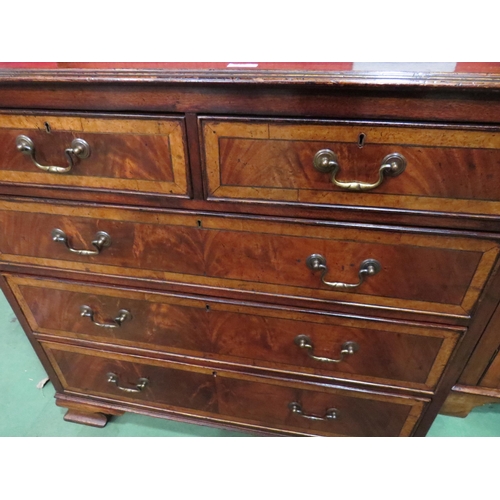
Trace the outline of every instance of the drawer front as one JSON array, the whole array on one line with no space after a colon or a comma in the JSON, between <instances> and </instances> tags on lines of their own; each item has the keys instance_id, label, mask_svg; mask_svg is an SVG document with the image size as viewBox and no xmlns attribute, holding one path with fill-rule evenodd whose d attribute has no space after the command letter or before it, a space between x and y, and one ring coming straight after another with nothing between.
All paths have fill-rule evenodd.
<instances>
[{"instance_id":1,"label":"drawer front","mask_svg":"<svg viewBox=\"0 0 500 500\"><path fill-rule=\"evenodd\" d=\"M137 193L153 193L162 195L187 197L188 191L184 126L182 118L161 117L121 118L117 116L94 118L85 117L16 115L0 114L0 183L26 184L53 187L79 188ZM85 141L88 147L83 153L65 153L66 149L73 151L72 142L79 139ZM43 170L48 167L72 168L67 172L61 173ZM25 146L31 141L31 149Z\"/></svg>"},{"instance_id":2,"label":"drawer front","mask_svg":"<svg viewBox=\"0 0 500 500\"><path fill-rule=\"evenodd\" d=\"M29 203L0 202L0 222L3 229L0 241L0 260L110 274L281 295L408 309L416 311L461 315L467 315L474 305L498 254L498 243L490 240L373 230L354 227L277 222L261 219L187 215ZM79 255L68 248L96 251L102 232L109 234L109 246L101 245L98 255ZM380 262L380 272L373 276L360 273L363 264L368 258ZM325 266L321 269L310 269L310 255L323 255ZM330 283L360 284L352 289L338 288ZM54 228L63 231L56 234L58 241L54 241Z\"/></svg>"},{"instance_id":3,"label":"drawer front","mask_svg":"<svg viewBox=\"0 0 500 500\"><path fill-rule=\"evenodd\" d=\"M380 321L343 318L323 313L309 313L274 308L243 305L163 294L115 289L48 280L9 276L7 280L34 332L68 338L90 340L177 354L183 354L294 373L298 371L307 374L356 380L426 390L434 389L460 335L456 329L437 328ZM130 314L120 321L120 312L126 311ZM82 316L84 306L89 313Z\"/></svg>"},{"instance_id":4,"label":"drawer front","mask_svg":"<svg viewBox=\"0 0 500 500\"><path fill-rule=\"evenodd\" d=\"M241 374L209 370L144 358L123 356L110 353L54 344L44 343L44 349L58 374L65 390L138 404L143 404L200 416L270 428L305 434L361 436L388 436L409 435L424 407L425 400L384 395L309 384L286 383L278 379L257 378ZM317 420L308 419L309 415L324 417L327 413L331 416L334 409L336 418Z\"/></svg>"},{"instance_id":5,"label":"drawer front","mask_svg":"<svg viewBox=\"0 0 500 500\"><path fill-rule=\"evenodd\" d=\"M218 378L218 397L220 413L290 429L302 429L311 434L350 436L354 437L409 436L424 406L424 402L410 399L378 395L367 393L323 389L311 390L275 384L257 383L252 380L239 380L235 378Z\"/></svg>"},{"instance_id":6,"label":"drawer front","mask_svg":"<svg viewBox=\"0 0 500 500\"><path fill-rule=\"evenodd\" d=\"M170 365L146 364L140 361L132 362L127 358L116 356L110 353L104 353L53 344L42 344L64 388L69 390L106 397L117 398L145 404L159 404L211 412L217 412L217 397L212 372L207 370L191 371L176 369ZM116 375L111 381L110 374ZM144 387L140 386L147 380Z\"/></svg>"},{"instance_id":7,"label":"drawer front","mask_svg":"<svg viewBox=\"0 0 500 500\"><path fill-rule=\"evenodd\" d=\"M247 199L318 205L348 205L423 211L498 215L500 208L500 133L496 128L477 130L461 128L421 126L413 127L396 124L383 126L366 123L318 123L270 120L222 120L208 117L201 119L204 145L209 198ZM403 155L407 167L394 176L386 170L380 175L381 166L393 163L395 159L383 160L394 154ZM330 150L336 156L320 155L319 159L333 160L315 169L314 158L321 150ZM332 171L335 161L338 167Z\"/></svg>"}]
</instances>

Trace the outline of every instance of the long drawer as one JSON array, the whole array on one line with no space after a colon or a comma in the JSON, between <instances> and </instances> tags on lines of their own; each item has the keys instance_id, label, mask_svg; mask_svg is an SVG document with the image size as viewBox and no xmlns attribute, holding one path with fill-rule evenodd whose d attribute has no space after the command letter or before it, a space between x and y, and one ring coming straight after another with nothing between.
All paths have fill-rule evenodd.
<instances>
[{"instance_id":1,"label":"long drawer","mask_svg":"<svg viewBox=\"0 0 500 500\"><path fill-rule=\"evenodd\" d=\"M2 229L0 244L0 259L6 262L53 267L63 269L175 282L259 293L405 309L421 312L467 316L476 303L498 254L499 244L494 240L402 231L379 230L358 226L309 224L227 216L198 216L189 214L76 206L0 201L0 222Z\"/></svg>"},{"instance_id":2,"label":"long drawer","mask_svg":"<svg viewBox=\"0 0 500 500\"><path fill-rule=\"evenodd\" d=\"M244 119L204 117L200 119L205 159L208 197L212 199L230 199L283 202L288 204L363 206L399 210L498 215L500 208L500 132L498 127L482 128L391 123L308 121L267 119Z\"/></svg>"},{"instance_id":3,"label":"long drawer","mask_svg":"<svg viewBox=\"0 0 500 500\"><path fill-rule=\"evenodd\" d=\"M8 283L34 332L69 339L81 339L116 345L227 362L249 367L257 367L290 374L301 373L330 378L356 380L373 384L383 384L430 391L435 387L461 333L458 329L416 325L372 319L345 318L337 315L227 302L208 298L204 299L161 293L143 292L16 276L7 276Z\"/></svg>"},{"instance_id":4,"label":"long drawer","mask_svg":"<svg viewBox=\"0 0 500 500\"><path fill-rule=\"evenodd\" d=\"M119 355L109 352L85 349L53 343L42 343L43 347L55 369L65 390L74 393L80 393L110 400L124 401L139 408L156 407L184 414L246 424L262 428L298 434L361 436L406 436L410 434L427 400L361 391L347 390L333 386L295 383L273 378L254 377L239 373L219 371L143 358Z\"/></svg>"},{"instance_id":5,"label":"long drawer","mask_svg":"<svg viewBox=\"0 0 500 500\"><path fill-rule=\"evenodd\" d=\"M93 116L32 115L0 114L0 183L9 184L76 189L84 188L91 191L129 193L153 193L158 195L187 197L189 193L184 125L182 118L169 116L124 117L119 115ZM89 192L85 198L91 200L94 196Z\"/></svg>"}]
</instances>

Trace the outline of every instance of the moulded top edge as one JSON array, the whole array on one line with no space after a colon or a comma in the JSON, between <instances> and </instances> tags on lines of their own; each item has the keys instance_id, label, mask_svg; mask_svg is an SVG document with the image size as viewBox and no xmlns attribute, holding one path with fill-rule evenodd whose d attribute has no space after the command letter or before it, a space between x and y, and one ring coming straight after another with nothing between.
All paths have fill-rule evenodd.
<instances>
[{"instance_id":1,"label":"moulded top edge","mask_svg":"<svg viewBox=\"0 0 500 500\"><path fill-rule=\"evenodd\" d=\"M180 70L152 69L52 69L0 68L0 84L31 83L102 84L125 83L148 84L190 84L194 85L229 84L264 85L316 85L336 87L370 88L437 88L461 90L500 90L500 74L496 73L413 72L409 71L326 71L240 70L184 69Z\"/></svg>"}]
</instances>

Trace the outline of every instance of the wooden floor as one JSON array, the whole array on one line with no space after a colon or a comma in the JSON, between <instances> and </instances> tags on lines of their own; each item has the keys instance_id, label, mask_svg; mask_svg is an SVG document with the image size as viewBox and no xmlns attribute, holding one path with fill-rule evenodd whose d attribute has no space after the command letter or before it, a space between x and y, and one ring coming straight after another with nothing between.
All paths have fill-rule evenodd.
<instances>
[{"instance_id":1,"label":"wooden floor","mask_svg":"<svg viewBox=\"0 0 500 500\"><path fill-rule=\"evenodd\" d=\"M10 307L0 292L0 383L0 399L2 403L0 414L0 436L27 436L68 437L115 436L126 437L130 436L149 437L243 437L249 434L146 417L129 413L112 420L103 430L63 421L65 410L55 405L54 390L50 382L42 389L37 389L37 384L46 377L44 370L33 351ZM475 436L500 437L500 404L477 408L465 419L442 416L438 416L427 436Z\"/></svg>"}]
</instances>

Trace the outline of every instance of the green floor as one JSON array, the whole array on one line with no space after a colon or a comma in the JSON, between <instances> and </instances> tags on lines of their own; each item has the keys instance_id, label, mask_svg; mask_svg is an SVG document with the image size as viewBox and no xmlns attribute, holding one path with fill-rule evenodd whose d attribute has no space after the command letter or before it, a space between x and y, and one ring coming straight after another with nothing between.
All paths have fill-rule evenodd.
<instances>
[{"instance_id":1,"label":"green floor","mask_svg":"<svg viewBox=\"0 0 500 500\"><path fill-rule=\"evenodd\" d=\"M38 382L47 376L6 300L0 291L0 338L2 347L0 351L0 436L62 436L66 437L83 436L145 436L169 437L178 436L218 437L229 436L247 436L244 433L220 430L209 427L185 424L142 416L128 413L115 419L104 428L100 429L64 422L63 417L65 410L55 405L54 390L50 382L42 390L36 387ZM481 436L500 437L500 405L489 405L475 409L466 419L438 416L429 432L428 436Z\"/></svg>"}]
</instances>

